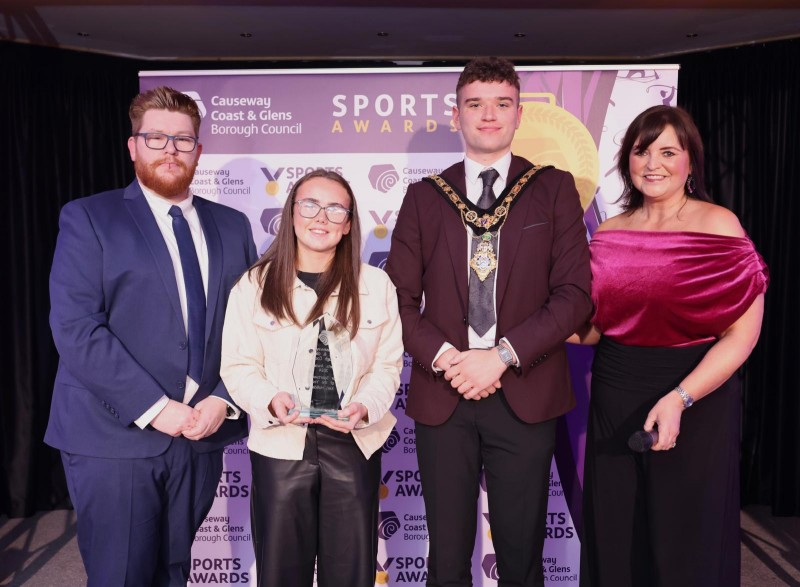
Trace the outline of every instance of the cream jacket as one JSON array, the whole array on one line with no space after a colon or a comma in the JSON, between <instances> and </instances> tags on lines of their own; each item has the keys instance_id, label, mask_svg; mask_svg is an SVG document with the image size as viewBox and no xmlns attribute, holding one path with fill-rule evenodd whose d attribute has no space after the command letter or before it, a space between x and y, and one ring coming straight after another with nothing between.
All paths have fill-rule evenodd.
<instances>
[{"instance_id":1,"label":"cream jacket","mask_svg":"<svg viewBox=\"0 0 800 587\"><path fill-rule=\"evenodd\" d=\"M315 342L319 327L312 324L302 328L285 319L279 320L265 312L260 305L261 288L256 282L255 274L251 272L240 279L231 292L227 308L222 341L221 378L238 406L250 415L251 425L248 448L261 455L288 460L302 460L305 442L306 425L283 425L269 412L268 406L277 392L286 390L304 405L310 405L311 391L308 379L313 372ZM361 310L360 325L355 338L348 344L331 344L331 359L337 383L348 380L341 401L343 407L353 400L367 407L369 419L352 431L356 443L367 459L384 444L396 420L390 409L398 388L403 360L402 334L395 288L384 272L362 263L359 289ZM293 293L294 310L299 319L303 319L316 301L316 293L296 278ZM334 291L325 308L326 325L331 325L339 292Z\"/></svg>"}]
</instances>

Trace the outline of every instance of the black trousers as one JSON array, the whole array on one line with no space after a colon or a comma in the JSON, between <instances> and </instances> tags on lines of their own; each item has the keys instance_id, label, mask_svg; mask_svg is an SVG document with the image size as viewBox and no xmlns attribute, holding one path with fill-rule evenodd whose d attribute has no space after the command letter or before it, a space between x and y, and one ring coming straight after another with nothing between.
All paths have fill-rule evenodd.
<instances>
[{"instance_id":1,"label":"black trousers","mask_svg":"<svg viewBox=\"0 0 800 587\"><path fill-rule=\"evenodd\" d=\"M594 358L584 480L585 566L581 574L582 584L600 587L738 587L740 582L739 453L740 391L736 375L683 413L676 449L635 454L627 446L628 437L643 426L647 413L662 396L670 391L700 362L711 344L672 348L624 346L602 337Z\"/></svg>"},{"instance_id":2,"label":"black trousers","mask_svg":"<svg viewBox=\"0 0 800 587\"><path fill-rule=\"evenodd\" d=\"M275 459L251 452L252 474L251 521L259 587L310 587L313 583L315 558L317 563L317 580L319 587L373 587L375 580L378 534L378 511L381 459L381 451L377 451L367 460L350 435L337 432L321 426L309 426L306 437L303 459L299 461Z\"/></svg>"},{"instance_id":3,"label":"black trousers","mask_svg":"<svg viewBox=\"0 0 800 587\"><path fill-rule=\"evenodd\" d=\"M530 424L517 419L506 402L501 390L480 401L461 400L451 418L439 426L416 425L417 452L430 539L427 586L435 587L472 586L471 559L475 543L480 470L483 466L488 497L491 533L496 555L499 587L518 586L540 586L544 584L541 559L545 535L550 466L555 444L556 420Z\"/></svg>"}]
</instances>

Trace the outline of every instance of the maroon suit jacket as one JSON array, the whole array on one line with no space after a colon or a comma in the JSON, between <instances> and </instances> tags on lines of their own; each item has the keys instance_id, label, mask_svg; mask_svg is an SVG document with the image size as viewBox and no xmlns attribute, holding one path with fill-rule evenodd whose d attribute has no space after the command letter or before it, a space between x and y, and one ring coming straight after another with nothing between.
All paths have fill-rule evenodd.
<instances>
[{"instance_id":1,"label":"maroon suit jacket","mask_svg":"<svg viewBox=\"0 0 800 587\"><path fill-rule=\"evenodd\" d=\"M512 208L500 234L499 270L496 277L497 339L506 337L519 357L521 367L508 369L501 378L503 392L512 410L521 420L531 423L542 422L568 412L575 404L569 377L564 340L589 318L591 312L589 255L580 199L571 174L555 169L545 169L530 181ZM414 357L406 413L417 422L433 426L447 421L461 397L442 376L432 370L433 358L446 341L460 350L468 349L468 298L467 233L456 210L426 181L410 184L397 219L386 269L397 288L405 349ZM443 171L440 175L462 194L466 194L463 161ZM508 178L517 177L530 163L523 158L513 156ZM424 293L424 310L420 311Z\"/></svg>"}]
</instances>

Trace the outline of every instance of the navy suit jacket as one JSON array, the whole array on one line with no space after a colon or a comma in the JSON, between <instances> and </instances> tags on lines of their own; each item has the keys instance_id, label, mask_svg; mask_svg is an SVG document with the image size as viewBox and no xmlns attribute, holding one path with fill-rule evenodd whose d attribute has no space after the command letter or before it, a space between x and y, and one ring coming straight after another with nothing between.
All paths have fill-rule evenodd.
<instances>
[{"instance_id":1,"label":"navy suit jacket","mask_svg":"<svg viewBox=\"0 0 800 587\"><path fill-rule=\"evenodd\" d=\"M126 187L69 202L61 211L59 233L50 277L51 329L60 356L45 443L64 451L85 456L140 458L163 454L173 439L149 426L142 431L134 422L163 395L182 402L188 363L188 344L171 257L152 212L137 181ZM237 278L257 259L249 221L241 212L195 196L193 202L201 223L208 250L208 280L205 353L203 374L191 406L212 394L232 402L219 374L222 329L228 295ZM247 435L245 418L226 420L215 434L191 444L198 452L211 452Z\"/></svg>"}]
</instances>

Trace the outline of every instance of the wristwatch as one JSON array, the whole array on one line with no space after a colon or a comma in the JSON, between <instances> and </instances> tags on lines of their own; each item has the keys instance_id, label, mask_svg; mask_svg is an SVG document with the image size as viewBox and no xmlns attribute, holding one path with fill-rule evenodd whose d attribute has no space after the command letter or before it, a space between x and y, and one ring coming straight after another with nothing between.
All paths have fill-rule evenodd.
<instances>
[{"instance_id":1,"label":"wristwatch","mask_svg":"<svg viewBox=\"0 0 800 587\"><path fill-rule=\"evenodd\" d=\"M513 354L509 348L502 344L498 344L495 348L497 349L499 356L502 361L507 367L511 367L515 365L515 362Z\"/></svg>"},{"instance_id":2,"label":"wristwatch","mask_svg":"<svg viewBox=\"0 0 800 587\"><path fill-rule=\"evenodd\" d=\"M692 406L694 402L694 400L691 395L690 395L679 385L674 388L673 391L677 392L680 396L683 402L684 410Z\"/></svg>"}]
</instances>

